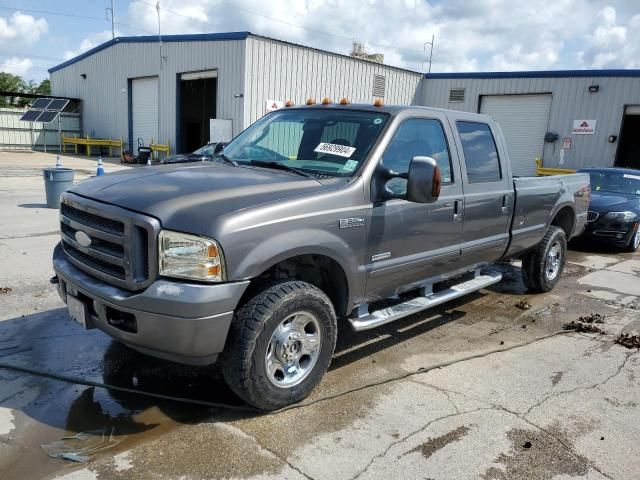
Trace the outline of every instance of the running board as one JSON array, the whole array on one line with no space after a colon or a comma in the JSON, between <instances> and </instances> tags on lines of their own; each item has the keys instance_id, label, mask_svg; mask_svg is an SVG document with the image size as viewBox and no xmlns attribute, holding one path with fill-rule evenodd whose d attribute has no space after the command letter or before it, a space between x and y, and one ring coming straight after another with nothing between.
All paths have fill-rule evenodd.
<instances>
[{"instance_id":1,"label":"running board","mask_svg":"<svg viewBox=\"0 0 640 480\"><path fill-rule=\"evenodd\" d=\"M453 286L440 292L414 298L398 304L357 317L349 318L349 321L354 331L361 331L371 329L441 304L460 297L489 286L498 282L502 279L502 273L493 273L486 275L479 275L472 279Z\"/></svg>"}]
</instances>

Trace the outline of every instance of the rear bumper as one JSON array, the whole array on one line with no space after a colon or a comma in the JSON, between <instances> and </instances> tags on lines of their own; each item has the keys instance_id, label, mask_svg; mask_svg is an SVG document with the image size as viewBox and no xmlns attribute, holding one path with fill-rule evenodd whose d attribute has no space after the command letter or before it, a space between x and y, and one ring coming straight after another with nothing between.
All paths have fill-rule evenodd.
<instances>
[{"instance_id":1,"label":"rear bumper","mask_svg":"<svg viewBox=\"0 0 640 480\"><path fill-rule=\"evenodd\" d=\"M234 311L250 281L210 285L196 284L161 279L154 282L142 292L129 292L92 277L75 267L66 258L59 244L53 253L53 266L59 280L58 293L66 304L67 294L78 297L86 307L88 328L98 328L112 337L146 354L186 364L203 365L214 363L219 353L223 350Z\"/></svg>"}]
</instances>

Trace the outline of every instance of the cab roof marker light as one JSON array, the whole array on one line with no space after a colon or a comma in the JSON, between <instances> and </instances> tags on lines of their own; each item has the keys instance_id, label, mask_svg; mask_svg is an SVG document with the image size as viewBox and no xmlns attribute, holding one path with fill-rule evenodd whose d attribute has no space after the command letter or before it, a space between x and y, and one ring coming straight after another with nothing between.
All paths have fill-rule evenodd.
<instances>
[{"instance_id":1,"label":"cab roof marker light","mask_svg":"<svg viewBox=\"0 0 640 480\"><path fill-rule=\"evenodd\" d=\"M331 103L331 101L328 97L324 97L322 101L323 106L324 105L327 105Z\"/></svg>"},{"instance_id":2,"label":"cab roof marker light","mask_svg":"<svg viewBox=\"0 0 640 480\"><path fill-rule=\"evenodd\" d=\"M383 100L381 99L376 99L373 104L376 107L382 107L383 105Z\"/></svg>"},{"instance_id":3,"label":"cab roof marker light","mask_svg":"<svg viewBox=\"0 0 640 480\"><path fill-rule=\"evenodd\" d=\"M339 104L341 105L345 105L349 104L349 100L345 97L344 97L340 100Z\"/></svg>"},{"instance_id":4,"label":"cab roof marker light","mask_svg":"<svg viewBox=\"0 0 640 480\"><path fill-rule=\"evenodd\" d=\"M311 97L307 99L306 104L307 105L314 105L316 102L314 98Z\"/></svg>"},{"instance_id":5,"label":"cab roof marker light","mask_svg":"<svg viewBox=\"0 0 640 480\"><path fill-rule=\"evenodd\" d=\"M295 105L293 101L291 100L287 100L285 104L285 107L291 107Z\"/></svg>"}]
</instances>

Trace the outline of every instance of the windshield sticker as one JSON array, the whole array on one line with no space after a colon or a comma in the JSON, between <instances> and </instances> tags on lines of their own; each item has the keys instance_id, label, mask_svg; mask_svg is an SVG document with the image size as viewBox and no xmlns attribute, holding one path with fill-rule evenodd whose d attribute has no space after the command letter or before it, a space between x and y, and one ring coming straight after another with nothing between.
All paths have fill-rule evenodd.
<instances>
[{"instance_id":1,"label":"windshield sticker","mask_svg":"<svg viewBox=\"0 0 640 480\"><path fill-rule=\"evenodd\" d=\"M359 162L354 160L348 160L342 168L347 171L354 171L357 166Z\"/></svg>"},{"instance_id":2,"label":"windshield sticker","mask_svg":"<svg viewBox=\"0 0 640 480\"><path fill-rule=\"evenodd\" d=\"M640 180L640 176L639 175L627 174L623 174L624 178L626 178Z\"/></svg>"},{"instance_id":3,"label":"windshield sticker","mask_svg":"<svg viewBox=\"0 0 640 480\"><path fill-rule=\"evenodd\" d=\"M378 125L382 123L383 121L383 119L381 118L376 118L373 120L373 124Z\"/></svg>"},{"instance_id":4,"label":"windshield sticker","mask_svg":"<svg viewBox=\"0 0 640 480\"><path fill-rule=\"evenodd\" d=\"M322 153L339 156L343 157L348 158L355 152L356 148L348 146L329 143L321 143L313 150L318 153Z\"/></svg>"}]
</instances>

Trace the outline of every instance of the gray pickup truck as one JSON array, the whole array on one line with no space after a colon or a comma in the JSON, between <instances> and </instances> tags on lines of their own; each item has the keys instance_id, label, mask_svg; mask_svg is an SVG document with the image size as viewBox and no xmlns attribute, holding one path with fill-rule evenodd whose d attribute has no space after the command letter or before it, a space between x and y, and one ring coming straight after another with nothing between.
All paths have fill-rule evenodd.
<instances>
[{"instance_id":1,"label":"gray pickup truck","mask_svg":"<svg viewBox=\"0 0 640 480\"><path fill-rule=\"evenodd\" d=\"M587 173L552 177L513 178L501 130L489 116L421 107L334 104L324 103L284 108L268 114L237 136L216 158L204 163L131 169L82 182L63 195L60 212L61 241L53 253L54 278L72 317L86 328L97 328L130 347L150 355L197 366L219 362L228 385L250 405L269 411L304 399L318 383L331 362L339 329L348 326L358 331L376 327L497 283L502 276L488 266L500 260L521 259L524 282L531 291L544 292L553 288L563 271L567 240L583 232L591 190Z\"/></svg>"}]
</instances>

